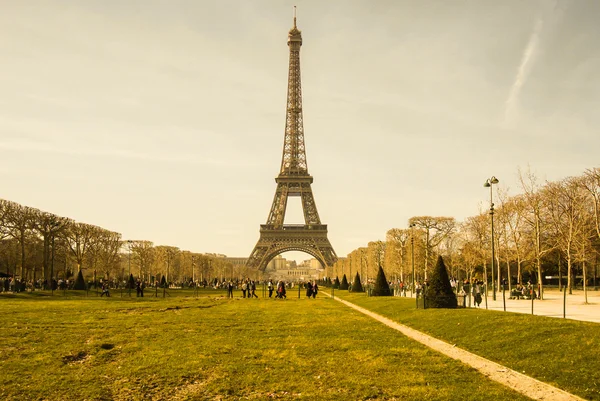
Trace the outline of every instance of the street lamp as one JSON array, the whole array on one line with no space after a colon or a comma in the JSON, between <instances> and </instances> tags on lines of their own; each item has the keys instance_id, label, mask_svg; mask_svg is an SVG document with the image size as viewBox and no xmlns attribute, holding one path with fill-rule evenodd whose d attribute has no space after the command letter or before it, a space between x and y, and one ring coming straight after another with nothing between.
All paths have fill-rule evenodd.
<instances>
[{"instance_id":1,"label":"street lamp","mask_svg":"<svg viewBox=\"0 0 600 401\"><path fill-rule=\"evenodd\" d=\"M52 296L54 292L54 270L55 248L55 239L56 231L60 225L61 224L57 221L53 220L51 223L52 246L51 260L51 264L50 281Z\"/></svg>"},{"instance_id":2,"label":"street lamp","mask_svg":"<svg viewBox=\"0 0 600 401\"><path fill-rule=\"evenodd\" d=\"M495 302L496 298L496 292L494 263L495 254L494 249L495 244L494 237L494 215L493 190L493 185L498 184L499 180L494 176L486 180L483 187L490 187L490 205L491 227L491 271L492 279L493 299Z\"/></svg>"},{"instance_id":3,"label":"street lamp","mask_svg":"<svg viewBox=\"0 0 600 401\"><path fill-rule=\"evenodd\" d=\"M127 240L128 246L128 271L127 284L129 296L131 296L131 289L132 289L130 284L131 270L131 246L132 240Z\"/></svg>"},{"instance_id":4,"label":"street lamp","mask_svg":"<svg viewBox=\"0 0 600 401\"><path fill-rule=\"evenodd\" d=\"M192 281L195 285L195 269L194 271L195 263L195 257L193 254L191 257L192 276Z\"/></svg>"},{"instance_id":5,"label":"street lamp","mask_svg":"<svg viewBox=\"0 0 600 401\"><path fill-rule=\"evenodd\" d=\"M411 254L412 274L412 286L411 293L414 294L415 292L415 270L414 249L414 231L415 223L413 223L409 225L409 226L411 230Z\"/></svg>"}]
</instances>

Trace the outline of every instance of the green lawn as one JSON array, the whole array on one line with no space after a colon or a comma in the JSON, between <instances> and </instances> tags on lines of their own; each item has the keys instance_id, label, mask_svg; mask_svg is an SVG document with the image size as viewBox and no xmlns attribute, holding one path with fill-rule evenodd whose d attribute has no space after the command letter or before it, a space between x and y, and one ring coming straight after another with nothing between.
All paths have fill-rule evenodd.
<instances>
[{"instance_id":1,"label":"green lawn","mask_svg":"<svg viewBox=\"0 0 600 401\"><path fill-rule=\"evenodd\" d=\"M289 300L249 299L226 299L209 292L195 298L181 292L166 298L122 298L74 297L27 295L0 298L0 373L0 399L89 400L125 400L280 399L382 400L405 399L442 400L452 399L487 400L519 400L523 397L485 378L471 368L434 352L336 301L320 296L316 300L298 299L289 291Z\"/></svg>"},{"instance_id":2,"label":"green lawn","mask_svg":"<svg viewBox=\"0 0 600 401\"><path fill-rule=\"evenodd\" d=\"M364 294L349 293L345 291L336 291L335 295L398 322L406 325L523 373L590 400L600 400L600 324L570 320L469 308L452 310L436 309L415 309L415 299L396 297L368 297Z\"/></svg>"}]
</instances>

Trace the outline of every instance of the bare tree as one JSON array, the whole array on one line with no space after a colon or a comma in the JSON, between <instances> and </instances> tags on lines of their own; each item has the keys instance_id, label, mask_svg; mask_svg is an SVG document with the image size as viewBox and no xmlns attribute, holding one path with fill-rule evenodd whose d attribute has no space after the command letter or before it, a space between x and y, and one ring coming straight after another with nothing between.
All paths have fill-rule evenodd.
<instances>
[{"instance_id":1,"label":"bare tree","mask_svg":"<svg viewBox=\"0 0 600 401\"><path fill-rule=\"evenodd\" d=\"M548 182L545 193L547 201L547 208L554 228L556 233L555 243L566 255L568 280L567 285L569 289L569 293L572 293L572 279L573 263L576 257L577 247L583 239L588 237L587 224L585 216L585 195L582 188L575 178L568 178L562 181L549 183Z\"/></svg>"},{"instance_id":2,"label":"bare tree","mask_svg":"<svg viewBox=\"0 0 600 401\"><path fill-rule=\"evenodd\" d=\"M32 234L32 230L34 227L34 217L37 210L29 207L23 206L14 202L9 202L3 206L3 209L5 229L10 236L18 241L20 248L20 258L19 275L23 280L26 261L27 238Z\"/></svg>"},{"instance_id":3,"label":"bare tree","mask_svg":"<svg viewBox=\"0 0 600 401\"><path fill-rule=\"evenodd\" d=\"M168 283L173 281L177 276L177 266L176 262L178 262L180 251L178 247L160 245L155 247L156 253L156 262L162 265L163 270L163 274L165 278Z\"/></svg>"},{"instance_id":4,"label":"bare tree","mask_svg":"<svg viewBox=\"0 0 600 401\"><path fill-rule=\"evenodd\" d=\"M597 235L600 240L600 168L587 169L581 182L584 187L587 191L591 201L592 201L594 222L594 227Z\"/></svg>"},{"instance_id":5,"label":"bare tree","mask_svg":"<svg viewBox=\"0 0 600 401\"><path fill-rule=\"evenodd\" d=\"M427 274L429 270L430 262L434 255L432 255L432 248L437 247L446 237L452 233L456 224L456 220L452 217L417 216L409 218L409 226L413 225L419 228L425 232L425 252L424 271L425 279L427 279Z\"/></svg>"},{"instance_id":6,"label":"bare tree","mask_svg":"<svg viewBox=\"0 0 600 401\"><path fill-rule=\"evenodd\" d=\"M386 265L390 270L394 265L393 273L395 273L397 280L398 273L402 282L404 282L404 272L408 242L410 238L410 230L404 229L392 228L386 234L386 250L385 255Z\"/></svg>"},{"instance_id":7,"label":"bare tree","mask_svg":"<svg viewBox=\"0 0 600 401\"><path fill-rule=\"evenodd\" d=\"M118 274L118 269L120 261L120 250L123 244L120 233L114 232L108 230L100 229L97 237L94 242L98 259L99 268L104 272L104 278L107 279Z\"/></svg>"},{"instance_id":8,"label":"bare tree","mask_svg":"<svg viewBox=\"0 0 600 401\"><path fill-rule=\"evenodd\" d=\"M373 279L376 277L379 266L383 267L382 264L384 260L385 250L385 243L379 240L377 241L372 241L368 243L366 257L367 277L371 277Z\"/></svg>"},{"instance_id":9,"label":"bare tree","mask_svg":"<svg viewBox=\"0 0 600 401\"><path fill-rule=\"evenodd\" d=\"M11 202L0 198L0 241L1 241L10 236L9 226L9 213L11 206Z\"/></svg>"},{"instance_id":10,"label":"bare tree","mask_svg":"<svg viewBox=\"0 0 600 401\"><path fill-rule=\"evenodd\" d=\"M65 227L63 234L65 239L77 265L77 272L80 272L87 254L91 247L93 242L97 237L99 233L99 227L88 224L76 222L71 220Z\"/></svg>"},{"instance_id":11,"label":"bare tree","mask_svg":"<svg viewBox=\"0 0 600 401\"><path fill-rule=\"evenodd\" d=\"M487 271L487 264L488 260L486 250L489 243L490 233L488 227L487 214L482 212L480 214L467 218L463 225L463 242L471 244L467 246L463 245L463 253L468 251L469 259L468 259L470 263L475 263L474 261L479 257L479 262L483 267L483 279L486 284L486 294L487 292L487 284L488 280Z\"/></svg>"},{"instance_id":12,"label":"bare tree","mask_svg":"<svg viewBox=\"0 0 600 401\"><path fill-rule=\"evenodd\" d=\"M524 191L523 198L527 211L523 216L525 222L528 227L529 237L532 244L533 256L537 273L537 277L540 288L540 299L543 299L542 264L542 257L552 249L543 239L543 231L545 222L544 215L545 209L544 198L536 177L534 173L529 169L525 175L519 170L519 177L522 190Z\"/></svg>"},{"instance_id":13,"label":"bare tree","mask_svg":"<svg viewBox=\"0 0 600 401\"><path fill-rule=\"evenodd\" d=\"M65 228L68 223L68 219L49 213L41 211L36 211L33 217L33 226L41 235L43 242L43 276L48 282L51 278L50 275L51 255L54 250L54 240Z\"/></svg>"},{"instance_id":14,"label":"bare tree","mask_svg":"<svg viewBox=\"0 0 600 401\"><path fill-rule=\"evenodd\" d=\"M140 277L145 278L149 280L151 273L151 268L153 264L156 257L156 251L151 241L139 240L135 240L131 242L131 250L136 261L139 267L139 271Z\"/></svg>"}]
</instances>

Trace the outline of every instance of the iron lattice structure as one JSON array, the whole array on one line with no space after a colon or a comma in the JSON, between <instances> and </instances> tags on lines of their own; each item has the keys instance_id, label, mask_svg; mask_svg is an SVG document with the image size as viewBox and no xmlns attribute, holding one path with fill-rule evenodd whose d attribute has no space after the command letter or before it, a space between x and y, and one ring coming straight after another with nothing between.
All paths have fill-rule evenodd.
<instances>
[{"instance_id":1,"label":"iron lattice structure","mask_svg":"<svg viewBox=\"0 0 600 401\"><path fill-rule=\"evenodd\" d=\"M300 62L300 48L302 44L301 31L297 29L295 16L294 24L288 35L289 57L289 67L285 134L282 160L280 172L276 179L277 187L267 222L260 227L260 237L247 262L247 266L264 271L269 261L279 254L289 251L303 251L315 257L324 267L333 265L338 258L327 237L327 225L321 223L311 187L314 178L308 173L304 140ZM284 225L287 202L290 196L301 197L305 225Z\"/></svg>"}]
</instances>

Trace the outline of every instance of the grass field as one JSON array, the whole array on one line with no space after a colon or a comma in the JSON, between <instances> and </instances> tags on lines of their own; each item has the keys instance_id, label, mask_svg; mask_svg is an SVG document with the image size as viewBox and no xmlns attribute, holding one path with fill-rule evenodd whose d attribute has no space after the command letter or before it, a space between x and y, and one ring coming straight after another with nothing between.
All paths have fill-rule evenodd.
<instances>
[{"instance_id":1,"label":"grass field","mask_svg":"<svg viewBox=\"0 0 600 401\"><path fill-rule=\"evenodd\" d=\"M0 298L0 369L1 375L0 400L113 400L293 399L370 400L418 399L519 400L523 397L487 379L471 368L445 357L342 305L321 295L315 300L297 299L290 290L288 300L256 299L224 299L214 292L203 291L197 299L182 291L165 298L121 298L113 294L112 298L21 295Z\"/></svg>"},{"instance_id":2,"label":"grass field","mask_svg":"<svg viewBox=\"0 0 600 401\"><path fill-rule=\"evenodd\" d=\"M600 324L513 313L470 309L447 310L441 309L415 309L415 299L394 297L368 297L364 294L351 294L346 291L336 291L335 295L398 322L406 325L523 373L590 400L600 400Z\"/></svg>"}]
</instances>

